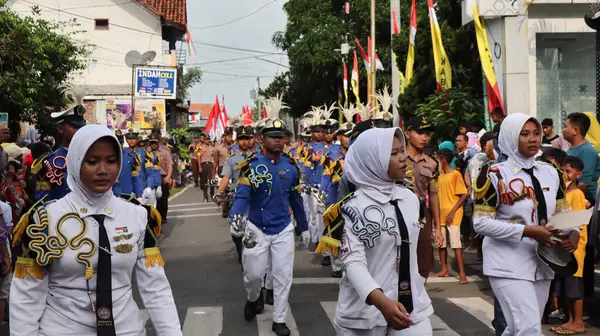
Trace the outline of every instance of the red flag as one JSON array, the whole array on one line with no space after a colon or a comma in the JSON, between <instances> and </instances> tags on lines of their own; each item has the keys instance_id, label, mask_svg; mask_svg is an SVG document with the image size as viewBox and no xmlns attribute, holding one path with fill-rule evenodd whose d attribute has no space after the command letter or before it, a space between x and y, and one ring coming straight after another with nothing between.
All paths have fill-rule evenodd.
<instances>
[{"instance_id":1,"label":"red flag","mask_svg":"<svg viewBox=\"0 0 600 336\"><path fill-rule=\"evenodd\" d=\"M225 127L229 126L229 120L225 105L223 105L223 110L221 112L221 120L223 124L224 128Z\"/></svg>"},{"instance_id":2,"label":"red flag","mask_svg":"<svg viewBox=\"0 0 600 336\"><path fill-rule=\"evenodd\" d=\"M379 70L384 70L383 66L381 62L377 53L376 51L375 53L376 69ZM368 39L368 46L369 60L370 62L371 45L371 41L369 36ZM370 69L369 70L370 72Z\"/></svg>"},{"instance_id":3,"label":"red flag","mask_svg":"<svg viewBox=\"0 0 600 336\"><path fill-rule=\"evenodd\" d=\"M264 119L267 119L268 117L267 112L265 107L263 107L262 111L262 115Z\"/></svg>"},{"instance_id":4,"label":"red flag","mask_svg":"<svg viewBox=\"0 0 600 336\"><path fill-rule=\"evenodd\" d=\"M211 139L215 139L216 135L217 126L217 122L220 112L220 107L218 99L218 95L216 98L215 103L212 108L205 127L204 132L205 133L209 135Z\"/></svg>"},{"instance_id":5,"label":"red flag","mask_svg":"<svg viewBox=\"0 0 600 336\"><path fill-rule=\"evenodd\" d=\"M245 112L243 113L243 117L242 124L244 125L248 125L252 124L253 120L252 112L251 112L250 108L246 106L245 108Z\"/></svg>"},{"instance_id":6,"label":"red flag","mask_svg":"<svg viewBox=\"0 0 600 336\"><path fill-rule=\"evenodd\" d=\"M370 72L370 59L367 54L364 50L359 41L355 36L355 41L360 51L362 57L364 61L365 66L367 70L367 72Z\"/></svg>"},{"instance_id":7,"label":"red flag","mask_svg":"<svg viewBox=\"0 0 600 336\"><path fill-rule=\"evenodd\" d=\"M396 10L392 10L393 20L393 33L394 35L399 34L400 31L399 28L397 20L397 14Z\"/></svg>"}]
</instances>

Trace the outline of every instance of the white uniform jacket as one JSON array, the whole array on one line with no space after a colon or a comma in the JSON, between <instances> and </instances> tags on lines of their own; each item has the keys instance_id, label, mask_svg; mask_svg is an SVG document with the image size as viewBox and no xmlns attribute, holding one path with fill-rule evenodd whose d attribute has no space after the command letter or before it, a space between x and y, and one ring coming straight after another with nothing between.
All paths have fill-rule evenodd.
<instances>
[{"instance_id":1,"label":"white uniform jacket","mask_svg":"<svg viewBox=\"0 0 600 336\"><path fill-rule=\"evenodd\" d=\"M356 191L349 199L345 200L341 207L344 220L344 228L341 245L341 258L345 272L340 283L340 291L336 311L335 322L342 327L354 329L370 329L388 325L382 313L375 307L366 303L367 296L374 290L381 289L387 297L393 300L398 300L398 284L399 278L396 267L396 262L400 249L400 236L395 208L382 194L361 188ZM413 322L418 323L433 314L433 307L424 287L425 279L418 273L417 254L417 244L420 228L418 220L419 212L419 200L411 191L403 187L395 186L392 199L397 199L409 232L410 252L411 287L414 308L411 314Z\"/></svg>"},{"instance_id":2,"label":"white uniform jacket","mask_svg":"<svg viewBox=\"0 0 600 336\"><path fill-rule=\"evenodd\" d=\"M485 164L474 186L475 201L474 218L474 227L476 232L484 236L483 245L483 264L484 274L488 276L534 281L554 279L554 273L537 255L538 242L531 238L522 238L525 225L529 226L538 225L537 206L535 202L535 194L530 175L514 165L510 157L507 161L496 164ZM565 188L563 174L550 164L535 162L534 167L534 175L539 181L544 193L548 220L554 213L570 209L564 194Z\"/></svg>"},{"instance_id":3,"label":"white uniform jacket","mask_svg":"<svg viewBox=\"0 0 600 336\"><path fill-rule=\"evenodd\" d=\"M17 263L10 296L10 328L12 336L60 335L65 336L96 336L96 315L92 309L86 286L86 266L75 258L88 260L94 272L89 281L90 287L95 303L98 255L99 225L91 215L98 214L106 215L104 223L111 246L113 312L116 334L120 336L133 336L146 335L139 309L132 295L132 276L135 269L137 287L158 335L167 336L182 336L179 320L168 280L164 272L162 259L158 247L144 248L148 221L146 209L115 197L111 198L105 207L95 209L88 206L71 193L63 198L47 205L47 237L59 237L59 231L64 234L66 246L47 266L42 268L37 259L20 257ZM84 240L77 250L77 235L90 239L93 244ZM51 244L47 243L44 248L48 255ZM93 254L87 259L84 254L91 250ZM76 215L60 222L68 214ZM29 229L36 224L30 222ZM38 216L36 223L41 222Z\"/></svg>"}]
</instances>

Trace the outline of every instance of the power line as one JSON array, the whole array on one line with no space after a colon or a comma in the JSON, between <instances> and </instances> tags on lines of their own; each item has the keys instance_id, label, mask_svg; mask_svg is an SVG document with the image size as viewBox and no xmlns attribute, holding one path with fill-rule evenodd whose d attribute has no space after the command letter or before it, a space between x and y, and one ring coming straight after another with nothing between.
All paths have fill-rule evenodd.
<instances>
[{"instance_id":1,"label":"power line","mask_svg":"<svg viewBox=\"0 0 600 336\"><path fill-rule=\"evenodd\" d=\"M267 54L272 52L249 49L233 47L215 44L199 41L192 41L194 44L198 44L218 48L248 52L255 53ZM60 9L39 4L27 0L23 0L23 1L37 6L64 13L77 17L93 21L96 19L71 12L65 11ZM157 33L150 31L146 31L131 27L126 26L111 22L110 25L117 27L150 35L154 35Z\"/></svg>"},{"instance_id":2,"label":"power line","mask_svg":"<svg viewBox=\"0 0 600 336\"><path fill-rule=\"evenodd\" d=\"M253 75L235 74L223 73L219 72L209 71L201 71L204 73L209 74L213 74L226 76L239 77L249 78L266 77L273 77L275 76L267 75L268 76L262 75Z\"/></svg>"},{"instance_id":3,"label":"power line","mask_svg":"<svg viewBox=\"0 0 600 336\"><path fill-rule=\"evenodd\" d=\"M220 24L211 25L202 27L189 27L190 29L201 30L211 28L221 27L227 25L237 22L253 15L257 13L268 6L278 1L279 0L274 0L264 5L252 12L238 18L231 21Z\"/></svg>"},{"instance_id":4,"label":"power line","mask_svg":"<svg viewBox=\"0 0 600 336\"><path fill-rule=\"evenodd\" d=\"M194 65L199 66L211 64L220 63L230 62L235 61L247 59L259 59L259 56L268 56L269 54L265 54L267 55L260 55L243 57L231 59L219 60L211 61L207 62L203 62L187 64L192 66ZM271 56L272 55L278 55L278 53L270 53Z\"/></svg>"},{"instance_id":5,"label":"power line","mask_svg":"<svg viewBox=\"0 0 600 336\"><path fill-rule=\"evenodd\" d=\"M80 9L95 8L106 7L119 6L135 2L131 0L129 0L124 2L112 4L96 5L83 6L73 7L64 8L65 10Z\"/></svg>"}]
</instances>

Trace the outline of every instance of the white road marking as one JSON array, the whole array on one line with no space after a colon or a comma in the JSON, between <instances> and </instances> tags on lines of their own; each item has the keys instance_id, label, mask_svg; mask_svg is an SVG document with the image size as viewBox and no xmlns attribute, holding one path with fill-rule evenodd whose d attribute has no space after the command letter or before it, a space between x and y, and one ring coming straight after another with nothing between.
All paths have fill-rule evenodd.
<instances>
[{"instance_id":1,"label":"white road marking","mask_svg":"<svg viewBox=\"0 0 600 336\"><path fill-rule=\"evenodd\" d=\"M181 208L177 208L169 211L169 213L183 212L198 211L202 211L209 210L211 209L201 208L184 208L186 209Z\"/></svg>"},{"instance_id":2,"label":"white road marking","mask_svg":"<svg viewBox=\"0 0 600 336\"><path fill-rule=\"evenodd\" d=\"M467 312L489 327L489 328L494 329L491 323L493 319L494 315L494 306L485 300L479 297L465 297L463 298L448 298L447 300L458 306L463 310Z\"/></svg>"},{"instance_id":3,"label":"white road marking","mask_svg":"<svg viewBox=\"0 0 600 336\"><path fill-rule=\"evenodd\" d=\"M192 307L188 308L182 330L184 336L216 336L221 335L223 324L223 309L220 307Z\"/></svg>"},{"instance_id":4,"label":"white road marking","mask_svg":"<svg viewBox=\"0 0 600 336\"><path fill-rule=\"evenodd\" d=\"M256 316L258 327L258 336L273 336L274 334L272 331L272 324L273 306L265 305L265 308L262 314ZM288 311L285 322L287 326L291 332L291 336L299 336L299 331L296 324L295 319L293 318L291 309L288 303Z\"/></svg>"},{"instance_id":5,"label":"white road marking","mask_svg":"<svg viewBox=\"0 0 600 336\"><path fill-rule=\"evenodd\" d=\"M332 324L333 326L333 323L336 312L337 301L324 301L320 303L327 316Z\"/></svg>"},{"instance_id":6,"label":"white road marking","mask_svg":"<svg viewBox=\"0 0 600 336\"><path fill-rule=\"evenodd\" d=\"M339 284L340 280L339 278L319 278L304 277L300 278L293 278L293 285L300 285L323 284ZM445 277L435 278L431 277L427 279L427 284L446 283L458 283L460 279L453 277ZM483 280L478 276L468 276L467 278L469 282L480 282Z\"/></svg>"},{"instance_id":7,"label":"white road marking","mask_svg":"<svg viewBox=\"0 0 600 336\"><path fill-rule=\"evenodd\" d=\"M436 315L434 314L430 316L431 326L432 324L433 333L437 336L459 336L459 334L454 331L440 318Z\"/></svg>"},{"instance_id":8,"label":"white road marking","mask_svg":"<svg viewBox=\"0 0 600 336\"><path fill-rule=\"evenodd\" d=\"M183 188L180 192L173 196L168 199L168 201L171 201L175 199L184 193L190 188L191 188L193 184L191 184Z\"/></svg>"},{"instance_id":9,"label":"white road marking","mask_svg":"<svg viewBox=\"0 0 600 336\"><path fill-rule=\"evenodd\" d=\"M215 213L196 214L192 215L169 215L168 218L170 219L177 218L181 218L200 217L204 217L221 216L222 214L221 212L217 212Z\"/></svg>"},{"instance_id":10,"label":"white road marking","mask_svg":"<svg viewBox=\"0 0 600 336\"><path fill-rule=\"evenodd\" d=\"M171 204L170 203L169 208L190 207L218 207L215 203L211 202L207 203L208 202L203 202L199 203L195 203L175 204Z\"/></svg>"}]
</instances>

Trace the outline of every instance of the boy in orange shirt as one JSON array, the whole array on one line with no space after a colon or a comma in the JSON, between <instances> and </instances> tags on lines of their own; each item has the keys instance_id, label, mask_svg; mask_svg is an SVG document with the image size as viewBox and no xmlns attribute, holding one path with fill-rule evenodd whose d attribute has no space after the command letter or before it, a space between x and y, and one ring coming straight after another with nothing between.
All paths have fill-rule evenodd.
<instances>
[{"instance_id":1,"label":"boy in orange shirt","mask_svg":"<svg viewBox=\"0 0 600 336\"><path fill-rule=\"evenodd\" d=\"M464 182L462 175L459 171L452 169L450 165L454 156L453 152L447 149L443 149L438 152L437 157L442 169L441 173L438 178L440 213L443 240L442 245L439 250L440 260L442 267L441 271L434 276L437 277L448 277L447 256L447 235L450 241L450 247L455 250L456 260L459 267L460 284L467 284L468 281L465 273L460 232L460 227L463 215L463 205L469 194Z\"/></svg>"},{"instance_id":2,"label":"boy in orange shirt","mask_svg":"<svg viewBox=\"0 0 600 336\"><path fill-rule=\"evenodd\" d=\"M556 296L562 298L567 304L567 311L569 318L568 322L558 327L552 329L552 331L560 335L571 335L585 333L585 327L583 319L583 301L584 295L583 272L583 266L586 253L587 235L587 225L580 225L580 237L577 249L574 253L575 258L578 264L578 269L576 273L571 276L564 277L556 276ZM586 201L584 193L577 186L577 181L582 175L584 164L580 158L572 156L568 156L565 160L563 168L567 181L566 198L570 205L572 210L586 210Z\"/></svg>"}]
</instances>

